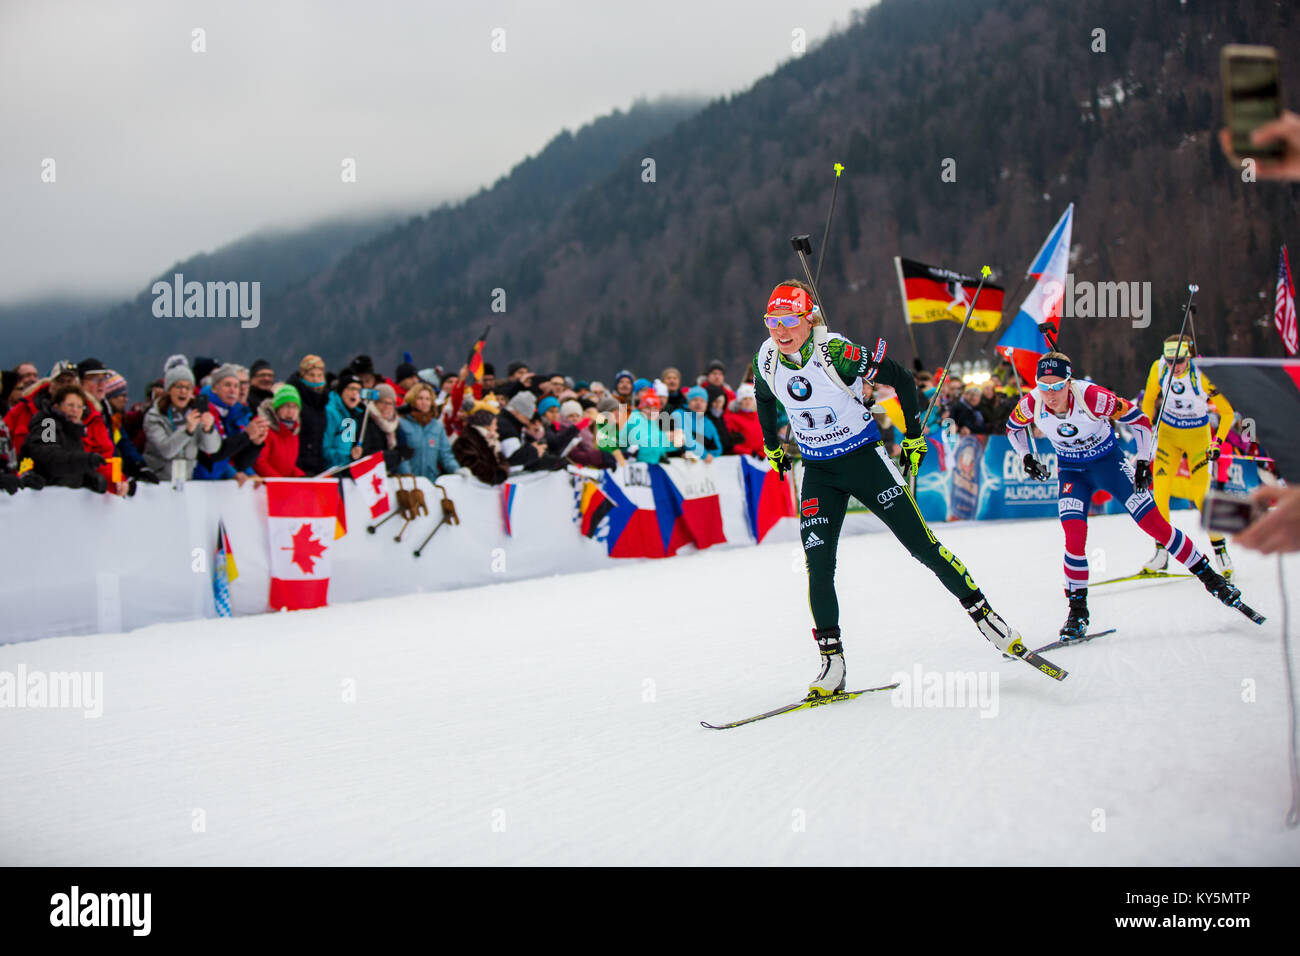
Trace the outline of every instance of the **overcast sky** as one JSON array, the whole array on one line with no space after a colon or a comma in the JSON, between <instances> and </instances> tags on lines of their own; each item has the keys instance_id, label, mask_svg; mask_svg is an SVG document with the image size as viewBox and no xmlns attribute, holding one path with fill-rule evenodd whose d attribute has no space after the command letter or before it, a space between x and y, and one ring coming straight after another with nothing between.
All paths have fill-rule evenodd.
<instances>
[{"instance_id":1,"label":"overcast sky","mask_svg":"<svg viewBox=\"0 0 1300 956\"><path fill-rule=\"evenodd\" d=\"M512 2L423 0L86 0L0 0L0 304L47 294L131 294L173 262L265 228L298 225L341 214L376 209L420 210L487 185L566 126L571 129L642 97L685 95L716 96L742 90L792 56L792 30L803 29L810 45L868 1L693 0ZM357 182L344 185L340 175L344 158L356 159ZM194 28L205 30L206 53L192 52ZM54 159L55 183L42 183L42 163ZM504 29L505 52L491 51L495 28Z\"/></svg>"}]
</instances>

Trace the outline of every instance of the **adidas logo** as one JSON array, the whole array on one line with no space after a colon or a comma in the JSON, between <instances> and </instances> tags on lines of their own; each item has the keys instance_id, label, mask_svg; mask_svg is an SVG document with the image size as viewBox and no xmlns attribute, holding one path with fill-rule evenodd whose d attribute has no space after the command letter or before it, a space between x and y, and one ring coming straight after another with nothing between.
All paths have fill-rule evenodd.
<instances>
[{"instance_id":1,"label":"adidas logo","mask_svg":"<svg viewBox=\"0 0 1300 956\"><path fill-rule=\"evenodd\" d=\"M822 545L826 542L814 533L810 533L804 543L805 550L809 549L816 546Z\"/></svg>"}]
</instances>

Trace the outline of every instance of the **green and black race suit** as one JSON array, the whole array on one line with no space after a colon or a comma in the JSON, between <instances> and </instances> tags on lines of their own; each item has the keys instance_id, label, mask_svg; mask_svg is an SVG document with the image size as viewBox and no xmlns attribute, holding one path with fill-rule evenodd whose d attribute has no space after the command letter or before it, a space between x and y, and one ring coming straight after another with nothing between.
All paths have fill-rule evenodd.
<instances>
[{"instance_id":1,"label":"green and black race suit","mask_svg":"<svg viewBox=\"0 0 1300 956\"><path fill-rule=\"evenodd\" d=\"M839 625L839 609L834 583L838 540L850 496L859 499L879 518L912 555L928 567L952 594L965 603L979 590L962 562L939 542L923 518L906 482L885 450L878 436L857 444L841 453L815 459L805 453L800 502L800 531L809 574L809 602L817 629ZM848 399L812 361L812 336L797 356L779 355L778 393L769 387L761 365L767 348L754 358L754 375L759 418L767 448L778 447L777 401L785 407L793 425L800 410L810 404L829 411L815 415L832 414L844 420L847 403L828 401L836 392ZM871 352L842 338L829 338L826 355L843 382L858 389L860 379L894 387L907 423L907 437L920 436L916 390L910 372L884 354L883 340Z\"/></svg>"}]
</instances>

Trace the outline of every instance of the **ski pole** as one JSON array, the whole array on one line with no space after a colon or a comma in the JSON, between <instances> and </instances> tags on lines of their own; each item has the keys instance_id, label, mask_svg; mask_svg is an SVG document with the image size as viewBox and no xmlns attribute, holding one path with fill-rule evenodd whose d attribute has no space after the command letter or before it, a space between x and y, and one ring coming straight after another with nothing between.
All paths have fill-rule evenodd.
<instances>
[{"instance_id":1,"label":"ski pole","mask_svg":"<svg viewBox=\"0 0 1300 956\"><path fill-rule=\"evenodd\" d=\"M806 234L792 237L791 244L799 259L802 268L812 291L814 302L817 306L824 325L829 321L821 301L816 282L808 264L808 257L811 253L810 237Z\"/></svg>"},{"instance_id":2,"label":"ski pole","mask_svg":"<svg viewBox=\"0 0 1300 956\"><path fill-rule=\"evenodd\" d=\"M820 249L815 276L818 283L826 256L828 239L838 188L838 182L844 166L837 162L834 166L835 176L831 200L824 232L822 245Z\"/></svg>"},{"instance_id":3,"label":"ski pole","mask_svg":"<svg viewBox=\"0 0 1300 956\"><path fill-rule=\"evenodd\" d=\"M1034 458L1038 459L1038 451L1035 439L1033 433L1034 423L1030 422L1026 430ZM1012 369L1018 394L1021 399L1025 396L1022 388L1018 370L1015 366L1014 362L1010 362Z\"/></svg>"},{"instance_id":4,"label":"ski pole","mask_svg":"<svg viewBox=\"0 0 1300 956\"><path fill-rule=\"evenodd\" d=\"M955 340L943 369L941 382L927 409L922 424L922 431L928 426L928 420L943 391L947 384L950 366L963 334L967 327L985 282L991 272L991 268L986 265L981 268L981 277L975 293L969 305L961 328Z\"/></svg>"},{"instance_id":5,"label":"ski pole","mask_svg":"<svg viewBox=\"0 0 1300 956\"><path fill-rule=\"evenodd\" d=\"M1158 447L1158 435L1168 394L1174 378L1173 368L1174 362L1170 367L1168 379L1162 396L1157 419L1153 429L1152 444L1153 453ZM1182 340L1194 296L1199 289L1198 285L1193 283L1188 285L1189 293L1189 298L1184 310L1183 318L1180 327L1177 350L1181 350L1183 344ZM1175 352L1175 361L1178 356Z\"/></svg>"}]
</instances>

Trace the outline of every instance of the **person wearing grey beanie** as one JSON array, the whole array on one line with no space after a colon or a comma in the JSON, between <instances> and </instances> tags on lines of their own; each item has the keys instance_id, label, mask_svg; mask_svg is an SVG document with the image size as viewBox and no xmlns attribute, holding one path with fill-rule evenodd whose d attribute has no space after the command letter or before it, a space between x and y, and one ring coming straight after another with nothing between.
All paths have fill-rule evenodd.
<instances>
[{"instance_id":1,"label":"person wearing grey beanie","mask_svg":"<svg viewBox=\"0 0 1300 956\"><path fill-rule=\"evenodd\" d=\"M224 379L229 378L234 378L238 380L240 373L242 367L234 363L225 363L212 371L209 379L209 383L214 386Z\"/></svg>"},{"instance_id":2,"label":"person wearing grey beanie","mask_svg":"<svg viewBox=\"0 0 1300 956\"><path fill-rule=\"evenodd\" d=\"M500 439L501 451L512 473L526 469L533 470L547 453L546 443L529 433L528 427L536 414L537 400L533 393L525 390L517 393L512 397L498 418L498 434Z\"/></svg>"},{"instance_id":3,"label":"person wearing grey beanie","mask_svg":"<svg viewBox=\"0 0 1300 956\"><path fill-rule=\"evenodd\" d=\"M168 368L164 377L164 392L170 391L172 385L179 381L188 381L192 387L195 383L195 379L193 373L187 364L173 364Z\"/></svg>"}]
</instances>

